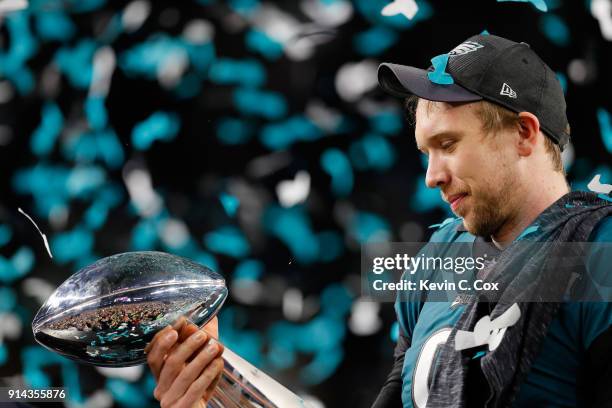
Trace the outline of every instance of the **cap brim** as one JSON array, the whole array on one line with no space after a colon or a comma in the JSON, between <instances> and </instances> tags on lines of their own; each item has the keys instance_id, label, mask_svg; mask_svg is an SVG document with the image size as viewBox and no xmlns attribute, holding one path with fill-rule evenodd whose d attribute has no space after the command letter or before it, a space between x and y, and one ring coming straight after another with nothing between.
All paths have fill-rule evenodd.
<instances>
[{"instance_id":1,"label":"cap brim","mask_svg":"<svg viewBox=\"0 0 612 408\"><path fill-rule=\"evenodd\" d=\"M415 95L421 98L433 101L448 102L465 102L483 100L481 96L471 92L457 84L443 85L436 84L430 81L427 75L428 71L414 67L387 63L381 63L378 69L378 82L384 91L394 96L403 98L411 95Z\"/></svg>"}]
</instances>

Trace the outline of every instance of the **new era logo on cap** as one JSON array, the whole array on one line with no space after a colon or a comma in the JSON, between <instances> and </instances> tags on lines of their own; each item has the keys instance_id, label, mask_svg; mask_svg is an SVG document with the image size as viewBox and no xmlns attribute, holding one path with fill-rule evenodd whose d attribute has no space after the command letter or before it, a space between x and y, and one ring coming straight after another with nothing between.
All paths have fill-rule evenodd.
<instances>
[{"instance_id":1,"label":"new era logo on cap","mask_svg":"<svg viewBox=\"0 0 612 408\"><path fill-rule=\"evenodd\" d=\"M511 98L517 98L517 94L507 83L503 83L502 90L501 88L500 95L507 96Z\"/></svg>"}]
</instances>

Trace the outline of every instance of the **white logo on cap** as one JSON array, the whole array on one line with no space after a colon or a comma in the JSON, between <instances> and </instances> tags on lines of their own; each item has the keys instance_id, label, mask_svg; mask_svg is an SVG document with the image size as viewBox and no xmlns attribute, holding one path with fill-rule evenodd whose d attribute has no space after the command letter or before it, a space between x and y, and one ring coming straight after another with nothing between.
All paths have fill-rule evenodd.
<instances>
[{"instance_id":1,"label":"white logo on cap","mask_svg":"<svg viewBox=\"0 0 612 408\"><path fill-rule=\"evenodd\" d=\"M507 96L511 98L517 98L517 94L507 83L503 83L502 90L501 88L500 95Z\"/></svg>"},{"instance_id":2,"label":"white logo on cap","mask_svg":"<svg viewBox=\"0 0 612 408\"><path fill-rule=\"evenodd\" d=\"M459 45L449 52L449 56L454 56L468 54L466 53L472 52L484 47L484 46L476 42L472 41L467 41Z\"/></svg>"}]
</instances>

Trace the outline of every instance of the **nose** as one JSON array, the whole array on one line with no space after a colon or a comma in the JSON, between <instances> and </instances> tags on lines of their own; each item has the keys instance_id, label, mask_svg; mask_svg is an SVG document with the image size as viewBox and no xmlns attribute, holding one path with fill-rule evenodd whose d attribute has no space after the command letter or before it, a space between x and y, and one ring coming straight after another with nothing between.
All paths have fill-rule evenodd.
<instances>
[{"instance_id":1,"label":"nose","mask_svg":"<svg viewBox=\"0 0 612 408\"><path fill-rule=\"evenodd\" d=\"M428 188L433 188L440 187L450 182L450 174L443 159L432 153L428 158L428 163L425 182Z\"/></svg>"}]
</instances>

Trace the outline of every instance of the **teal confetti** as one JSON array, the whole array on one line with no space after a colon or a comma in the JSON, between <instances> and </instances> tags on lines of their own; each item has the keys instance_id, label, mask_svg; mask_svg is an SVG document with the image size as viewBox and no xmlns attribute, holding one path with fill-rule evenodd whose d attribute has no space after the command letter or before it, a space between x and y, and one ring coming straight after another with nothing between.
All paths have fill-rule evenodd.
<instances>
[{"instance_id":1,"label":"teal confetti","mask_svg":"<svg viewBox=\"0 0 612 408\"><path fill-rule=\"evenodd\" d=\"M343 152L338 149L332 148L325 151L321 156L320 160L322 168L331 176L331 190L336 196L343 197L349 195L353 188L354 182L354 177L351 165L349 160Z\"/></svg>"},{"instance_id":2,"label":"teal confetti","mask_svg":"<svg viewBox=\"0 0 612 408\"><path fill-rule=\"evenodd\" d=\"M39 126L34 132L30 140L30 145L33 153L39 156L45 156L51 153L64 125L64 118L59 108L55 103L47 102L43 107L41 112L42 120Z\"/></svg>"},{"instance_id":3,"label":"teal confetti","mask_svg":"<svg viewBox=\"0 0 612 408\"><path fill-rule=\"evenodd\" d=\"M233 217L236 213L240 203L239 199L232 195L226 193L222 193L219 198L220 201L225 211L228 216Z\"/></svg>"},{"instance_id":4,"label":"teal confetti","mask_svg":"<svg viewBox=\"0 0 612 408\"><path fill-rule=\"evenodd\" d=\"M410 201L410 208L417 213L424 213L438 208L446 211L450 211L447 203L443 201L438 190L436 189L428 188L425 183L425 175L420 175L415 183L416 191L413 200Z\"/></svg>"},{"instance_id":5,"label":"teal confetti","mask_svg":"<svg viewBox=\"0 0 612 408\"><path fill-rule=\"evenodd\" d=\"M10 242L12 236L12 232L11 228L7 225L0 224L0 247L4 246L5 245L9 242Z\"/></svg>"},{"instance_id":6,"label":"teal confetti","mask_svg":"<svg viewBox=\"0 0 612 408\"><path fill-rule=\"evenodd\" d=\"M86 89L90 84L92 78L93 72L92 62L95 51L97 50L98 44L91 39L81 39L73 48L63 47L58 50L55 56L55 62L60 69L68 78L71 83L75 88Z\"/></svg>"},{"instance_id":7,"label":"teal confetti","mask_svg":"<svg viewBox=\"0 0 612 408\"><path fill-rule=\"evenodd\" d=\"M85 198L102 186L106 181L107 173L103 168L96 166L81 166L74 169L69 175L66 181L66 188L70 196L73 197Z\"/></svg>"},{"instance_id":8,"label":"teal confetti","mask_svg":"<svg viewBox=\"0 0 612 408\"><path fill-rule=\"evenodd\" d=\"M269 351L267 355L269 363L277 370L281 370L289 368L296 362L296 354L291 348L285 347L285 345L280 342L275 342L277 343L272 343L269 347Z\"/></svg>"},{"instance_id":9,"label":"teal confetti","mask_svg":"<svg viewBox=\"0 0 612 408\"><path fill-rule=\"evenodd\" d=\"M521 240L526 237L526 236L536 232L539 230L539 226L537 225L532 225L525 229L516 239L517 241Z\"/></svg>"},{"instance_id":10,"label":"teal confetti","mask_svg":"<svg viewBox=\"0 0 612 408\"><path fill-rule=\"evenodd\" d=\"M177 134L180 128L180 120L177 114L164 112L157 112L135 126L132 132L132 142L137 150L148 150L155 140L166 141L173 140Z\"/></svg>"},{"instance_id":11,"label":"teal confetti","mask_svg":"<svg viewBox=\"0 0 612 408\"><path fill-rule=\"evenodd\" d=\"M215 59L215 48L213 42L208 42L201 44L193 44L189 42L183 41L181 43L185 48L189 57L191 65L194 67L196 72L201 75L205 75L208 70Z\"/></svg>"},{"instance_id":12,"label":"teal confetti","mask_svg":"<svg viewBox=\"0 0 612 408\"><path fill-rule=\"evenodd\" d=\"M220 270L217 259L211 254L205 251L199 251L190 257L195 261L209 268L214 271L220 272Z\"/></svg>"},{"instance_id":13,"label":"teal confetti","mask_svg":"<svg viewBox=\"0 0 612 408\"><path fill-rule=\"evenodd\" d=\"M234 102L238 110L247 115L260 116L267 119L278 119L284 116L287 112L288 108L285 99L280 93L257 90L249 88L239 88L234 93Z\"/></svg>"},{"instance_id":14,"label":"teal confetti","mask_svg":"<svg viewBox=\"0 0 612 408\"><path fill-rule=\"evenodd\" d=\"M172 90L178 99L190 99L195 97L201 92L202 86L202 79L194 73L189 72L181 77L179 84Z\"/></svg>"},{"instance_id":15,"label":"teal confetti","mask_svg":"<svg viewBox=\"0 0 612 408\"><path fill-rule=\"evenodd\" d=\"M118 379L108 379L106 382L106 387L110 392L113 397L113 399L123 406L134 408L143 408L148 405L148 401L141 396L141 391L135 384L131 384L126 381Z\"/></svg>"},{"instance_id":16,"label":"teal confetti","mask_svg":"<svg viewBox=\"0 0 612 408\"><path fill-rule=\"evenodd\" d=\"M569 45L571 38L571 34L567 25L560 17L552 14L546 14L541 17L540 24L540 29L551 42L560 47L564 47Z\"/></svg>"},{"instance_id":17,"label":"teal confetti","mask_svg":"<svg viewBox=\"0 0 612 408\"><path fill-rule=\"evenodd\" d=\"M364 32L357 34L353 39L353 45L355 49L360 55L370 57L379 55L395 44L399 38L398 34L392 29L382 26L377 26L371 28Z\"/></svg>"},{"instance_id":18,"label":"teal confetti","mask_svg":"<svg viewBox=\"0 0 612 408\"><path fill-rule=\"evenodd\" d=\"M397 156L393 147L387 139L377 134L367 134L360 139L352 143L349 149L349 156L354 167L359 170L375 170L379 172L383 172L389 169L395 164Z\"/></svg>"},{"instance_id":19,"label":"teal confetti","mask_svg":"<svg viewBox=\"0 0 612 408\"><path fill-rule=\"evenodd\" d=\"M251 259L247 259L238 264L235 269L233 275L233 279L239 279L256 281L261 277L264 271L264 264L257 260Z\"/></svg>"},{"instance_id":20,"label":"teal confetti","mask_svg":"<svg viewBox=\"0 0 612 408\"><path fill-rule=\"evenodd\" d=\"M97 157L101 159L112 169L118 169L124 162L125 156L123 148L115 131L111 129L106 129L100 132L94 133L97 150Z\"/></svg>"},{"instance_id":21,"label":"teal confetti","mask_svg":"<svg viewBox=\"0 0 612 408\"><path fill-rule=\"evenodd\" d=\"M150 37L145 41L122 53L119 58L119 65L127 74L135 76L142 76L149 79L156 79L159 71L167 63L180 58L189 58L187 50L183 41L165 34L157 33Z\"/></svg>"},{"instance_id":22,"label":"teal confetti","mask_svg":"<svg viewBox=\"0 0 612 408\"><path fill-rule=\"evenodd\" d=\"M230 145L237 145L246 143L251 137L253 133L253 126L248 122L244 120L235 118L224 118L219 120L216 133L217 137L223 144Z\"/></svg>"},{"instance_id":23,"label":"teal confetti","mask_svg":"<svg viewBox=\"0 0 612 408\"><path fill-rule=\"evenodd\" d=\"M260 0L229 0L228 5L235 11L240 14L245 15L249 15L254 12L258 8L260 4Z\"/></svg>"},{"instance_id":24,"label":"teal confetti","mask_svg":"<svg viewBox=\"0 0 612 408\"><path fill-rule=\"evenodd\" d=\"M69 9L74 12L79 13L87 13L99 9L106 4L106 0L69 0Z\"/></svg>"},{"instance_id":25,"label":"teal confetti","mask_svg":"<svg viewBox=\"0 0 612 408\"><path fill-rule=\"evenodd\" d=\"M204 238L204 242L207 248L214 252L236 258L241 258L247 255L250 251L250 246L244 235L238 228L231 226L226 226L220 228L215 231L205 234Z\"/></svg>"},{"instance_id":26,"label":"teal confetti","mask_svg":"<svg viewBox=\"0 0 612 408\"><path fill-rule=\"evenodd\" d=\"M387 135L393 135L397 134L401 132L403 128L403 120L401 115L398 111L392 110L383 110L371 116L369 119L370 126L373 132L380 133Z\"/></svg>"},{"instance_id":27,"label":"teal confetti","mask_svg":"<svg viewBox=\"0 0 612 408\"><path fill-rule=\"evenodd\" d=\"M11 261L13 265L19 276L24 276L31 271L34 265L35 261L34 253L31 248L25 246L21 246L13 255Z\"/></svg>"},{"instance_id":28,"label":"teal confetti","mask_svg":"<svg viewBox=\"0 0 612 408\"><path fill-rule=\"evenodd\" d=\"M390 236L391 229L387 221L381 217L373 213L362 211L364 212L358 212L354 217L349 228L352 237L360 243L377 242L386 241Z\"/></svg>"},{"instance_id":29,"label":"teal confetti","mask_svg":"<svg viewBox=\"0 0 612 408\"><path fill-rule=\"evenodd\" d=\"M223 85L261 86L265 83L267 76L265 69L259 61L251 59L247 59L241 60L225 58L218 58L211 66L208 74L211 82Z\"/></svg>"},{"instance_id":30,"label":"teal confetti","mask_svg":"<svg viewBox=\"0 0 612 408\"><path fill-rule=\"evenodd\" d=\"M601 137L604 145L608 153L612 154L612 119L607 111L603 108L597 108L597 117L600 129Z\"/></svg>"},{"instance_id":31,"label":"teal confetti","mask_svg":"<svg viewBox=\"0 0 612 408\"><path fill-rule=\"evenodd\" d=\"M48 41L60 41L64 42L72 38L76 32L76 28L74 24L66 15L63 11L50 9L36 14L36 30L41 38Z\"/></svg>"},{"instance_id":32,"label":"teal confetti","mask_svg":"<svg viewBox=\"0 0 612 408\"><path fill-rule=\"evenodd\" d=\"M8 352L7 348L5 344L0 344L0 366L4 365L6 362L8 358Z\"/></svg>"},{"instance_id":33,"label":"teal confetti","mask_svg":"<svg viewBox=\"0 0 612 408\"><path fill-rule=\"evenodd\" d=\"M85 112L89 123L92 129L101 130L106 126L108 120L106 108L104 104L106 100L100 96L91 96L86 99L85 104Z\"/></svg>"},{"instance_id":34,"label":"teal confetti","mask_svg":"<svg viewBox=\"0 0 612 408\"><path fill-rule=\"evenodd\" d=\"M0 312L5 313L10 311L16 306L17 302L17 296L13 289L9 287L4 286L0 286Z\"/></svg>"},{"instance_id":35,"label":"teal confetti","mask_svg":"<svg viewBox=\"0 0 612 408\"><path fill-rule=\"evenodd\" d=\"M316 353L313 360L305 367L300 375L301 380L308 385L314 385L319 384L331 376L336 370L340 364L344 356L344 350L339 346Z\"/></svg>"},{"instance_id":36,"label":"teal confetti","mask_svg":"<svg viewBox=\"0 0 612 408\"><path fill-rule=\"evenodd\" d=\"M103 226L108 216L108 208L106 204L102 202L94 202L87 210L84 217L85 225L91 230L97 230Z\"/></svg>"},{"instance_id":37,"label":"teal confetti","mask_svg":"<svg viewBox=\"0 0 612 408\"><path fill-rule=\"evenodd\" d=\"M291 251L297 262L304 264L309 264L317 260L319 253L319 243L312 229L309 218L302 208L298 206L287 208L281 208L273 205L264 212L264 224L267 230L283 242Z\"/></svg>"},{"instance_id":38,"label":"teal confetti","mask_svg":"<svg viewBox=\"0 0 612 408\"><path fill-rule=\"evenodd\" d=\"M158 237L156 225L153 220L148 219L144 219L137 224L132 230L131 246L133 250L152 250L158 242Z\"/></svg>"},{"instance_id":39,"label":"teal confetti","mask_svg":"<svg viewBox=\"0 0 612 408\"><path fill-rule=\"evenodd\" d=\"M309 119L302 115L295 115L284 121L264 126L260 136L262 144L272 150L279 150L287 148L296 142L303 141L305 142L317 140L323 136L322 131Z\"/></svg>"},{"instance_id":40,"label":"teal confetti","mask_svg":"<svg viewBox=\"0 0 612 408\"><path fill-rule=\"evenodd\" d=\"M34 88L35 82L32 72L26 64L31 57L34 56L39 47L36 39L30 31L29 13L27 11L11 13L6 17L6 21L10 35L10 46L7 53L0 53L0 73L7 78L13 83L20 94L24 95L30 93Z\"/></svg>"},{"instance_id":41,"label":"teal confetti","mask_svg":"<svg viewBox=\"0 0 612 408\"><path fill-rule=\"evenodd\" d=\"M248 49L261 55L268 60L278 60L283 54L283 45L269 36L264 32L252 28L246 35L246 45Z\"/></svg>"},{"instance_id":42,"label":"teal confetti","mask_svg":"<svg viewBox=\"0 0 612 408\"><path fill-rule=\"evenodd\" d=\"M77 227L71 231L55 234L51 239L50 245L56 261L60 263L64 263L76 260L81 257L90 253L93 248L94 240L93 234L91 232L79 227Z\"/></svg>"},{"instance_id":43,"label":"teal confetti","mask_svg":"<svg viewBox=\"0 0 612 408\"><path fill-rule=\"evenodd\" d=\"M446 69L449 58L449 54L441 54L431 59L431 62L435 70L427 74L430 81L436 84L443 85L449 85L454 83L452 76L445 71Z\"/></svg>"},{"instance_id":44,"label":"teal confetti","mask_svg":"<svg viewBox=\"0 0 612 408\"><path fill-rule=\"evenodd\" d=\"M324 231L316 235L319 242L319 260L324 263L331 262L335 260L343 254L344 250L344 244L343 237L335 231Z\"/></svg>"},{"instance_id":45,"label":"teal confetti","mask_svg":"<svg viewBox=\"0 0 612 408\"><path fill-rule=\"evenodd\" d=\"M598 194L598 197L602 199L607 201L612 202L612 197L608 195L602 194Z\"/></svg>"}]
</instances>

